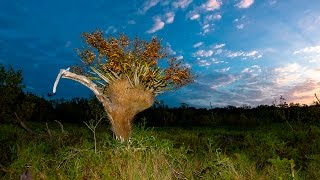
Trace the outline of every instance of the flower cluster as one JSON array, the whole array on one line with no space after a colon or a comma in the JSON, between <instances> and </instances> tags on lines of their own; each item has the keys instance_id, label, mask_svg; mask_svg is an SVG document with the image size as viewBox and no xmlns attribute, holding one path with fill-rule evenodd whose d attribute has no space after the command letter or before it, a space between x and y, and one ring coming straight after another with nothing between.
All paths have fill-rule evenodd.
<instances>
[{"instance_id":1,"label":"flower cluster","mask_svg":"<svg viewBox=\"0 0 320 180\"><path fill-rule=\"evenodd\" d=\"M162 70L158 65L159 60L167 57L167 53L161 46L160 40L155 37L152 38L150 42L140 40L136 37L134 40L130 40L127 36L120 34L119 38L110 37L109 39L104 38L101 31L97 31L92 33L84 33L83 36L86 44L88 44L89 48L78 52L85 65L89 65L97 76L99 78L107 83L114 80L126 78L131 82L132 86L142 85L147 89L153 91L155 94L160 93L164 90L174 89L185 85L193 81L193 77L189 69L181 66L181 62L176 62L176 58L172 58L169 62L169 65L167 69Z\"/></svg>"}]
</instances>

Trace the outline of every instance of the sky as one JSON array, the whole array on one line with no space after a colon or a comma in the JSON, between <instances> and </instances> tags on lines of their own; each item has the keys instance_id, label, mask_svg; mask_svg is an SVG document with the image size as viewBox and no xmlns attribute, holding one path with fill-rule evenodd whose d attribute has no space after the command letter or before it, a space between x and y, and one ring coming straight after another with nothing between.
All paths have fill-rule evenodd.
<instances>
[{"instance_id":1,"label":"sky","mask_svg":"<svg viewBox=\"0 0 320 180\"><path fill-rule=\"evenodd\" d=\"M0 64L9 65L23 70L25 90L44 97L52 91L52 87L59 70L79 63L80 59L74 48L81 48L85 45L80 35L84 32L92 32L98 29L102 30L106 37L113 36L123 33L132 38L137 35L140 39L150 40L154 35L162 40L162 45L169 48L170 54L178 59L182 59L185 66L189 66L196 77L195 82L173 92L166 92L156 98L171 106L179 106L182 102L195 107L222 107L230 105L235 106L270 104L281 95L289 102L304 104L310 104L315 100L314 93L320 93L320 0L303 1L299 0L126 0L90 0L37 0L0 0ZM90 97L91 92L82 85L63 78L58 85L56 98Z\"/></svg>"}]
</instances>

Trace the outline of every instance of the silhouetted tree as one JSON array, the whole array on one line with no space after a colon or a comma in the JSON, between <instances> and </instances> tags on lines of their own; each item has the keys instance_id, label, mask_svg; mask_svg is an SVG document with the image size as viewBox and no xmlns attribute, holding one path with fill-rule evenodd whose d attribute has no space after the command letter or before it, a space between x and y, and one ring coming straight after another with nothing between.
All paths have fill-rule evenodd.
<instances>
[{"instance_id":1,"label":"silhouetted tree","mask_svg":"<svg viewBox=\"0 0 320 180\"><path fill-rule=\"evenodd\" d=\"M15 70L10 66L6 69L1 63L0 66L0 97L1 95L0 102L0 119L5 120L9 118L9 119L13 117L15 108L19 102L23 97L23 92L22 90L24 86L22 82L23 79L22 74L22 70Z\"/></svg>"}]
</instances>

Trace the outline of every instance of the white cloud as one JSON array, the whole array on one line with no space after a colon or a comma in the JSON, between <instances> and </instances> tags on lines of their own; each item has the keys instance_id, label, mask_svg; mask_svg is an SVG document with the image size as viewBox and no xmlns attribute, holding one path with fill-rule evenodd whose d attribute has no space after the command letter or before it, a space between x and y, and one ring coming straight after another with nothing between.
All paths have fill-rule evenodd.
<instances>
[{"instance_id":1,"label":"white cloud","mask_svg":"<svg viewBox=\"0 0 320 180\"><path fill-rule=\"evenodd\" d=\"M176 52L171 48L171 44L167 42L166 45L167 50L170 56L171 55L176 55Z\"/></svg>"},{"instance_id":2,"label":"white cloud","mask_svg":"<svg viewBox=\"0 0 320 180\"><path fill-rule=\"evenodd\" d=\"M235 28L239 29L243 29L244 28L244 24L239 24L235 26L237 27Z\"/></svg>"},{"instance_id":3,"label":"white cloud","mask_svg":"<svg viewBox=\"0 0 320 180\"><path fill-rule=\"evenodd\" d=\"M202 28L204 29L208 29L210 25L209 24L205 24Z\"/></svg>"},{"instance_id":4,"label":"white cloud","mask_svg":"<svg viewBox=\"0 0 320 180\"><path fill-rule=\"evenodd\" d=\"M241 73L250 73L255 76L259 73L263 72L262 71L260 66L258 65L253 65L253 66L246 68L241 71Z\"/></svg>"},{"instance_id":5,"label":"white cloud","mask_svg":"<svg viewBox=\"0 0 320 180\"><path fill-rule=\"evenodd\" d=\"M184 58L182 57L184 56L180 55L175 58L178 60L180 60Z\"/></svg>"},{"instance_id":6,"label":"white cloud","mask_svg":"<svg viewBox=\"0 0 320 180\"><path fill-rule=\"evenodd\" d=\"M285 67L276 68L273 70L276 74L277 76L276 80L275 80L277 84L282 85L289 85L298 83L303 81L310 80L318 81L319 82L320 77L320 73L317 73L314 67L303 66L297 63L291 63L284 66Z\"/></svg>"},{"instance_id":7,"label":"white cloud","mask_svg":"<svg viewBox=\"0 0 320 180\"><path fill-rule=\"evenodd\" d=\"M237 51L239 52L229 52L227 55L227 57L231 58L235 58L243 55L245 53L241 51Z\"/></svg>"},{"instance_id":8,"label":"white cloud","mask_svg":"<svg viewBox=\"0 0 320 180\"><path fill-rule=\"evenodd\" d=\"M146 2L145 0L142 10L138 11L142 14L146 13L149 9L157 5L160 1L161 0L147 0Z\"/></svg>"},{"instance_id":9,"label":"white cloud","mask_svg":"<svg viewBox=\"0 0 320 180\"><path fill-rule=\"evenodd\" d=\"M269 2L269 5L273 5L277 3L277 0L269 0L268 4Z\"/></svg>"},{"instance_id":10,"label":"white cloud","mask_svg":"<svg viewBox=\"0 0 320 180\"><path fill-rule=\"evenodd\" d=\"M199 42L195 44L194 43L193 47L196 48L204 44L202 43L204 42Z\"/></svg>"},{"instance_id":11,"label":"white cloud","mask_svg":"<svg viewBox=\"0 0 320 180\"><path fill-rule=\"evenodd\" d=\"M191 5L192 0L178 0L172 3L172 4L174 8L180 8L184 9L188 7L189 5L190 3Z\"/></svg>"},{"instance_id":12,"label":"white cloud","mask_svg":"<svg viewBox=\"0 0 320 180\"><path fill-rule=\"evenodd\" d=\"M210 21L219 20L223 17L219 14L214 14L216 15L207 15L205 18L206 21Z\"/></svg>"},{"instance_id":13,"label":"white cloud","mask_svg":"<svg viewBox=\"0 0 320 180\"><path fill-rule=\"evenodd\" d=\"M230 67L225 68L216 70L215 71L217 72L224 73L230 70Z\"/></svg>"},{"instance_id":14,"label":"white cloud","mask_svg":"<svg viewBox=\"0 0 320 180\"><path fill-rule=\"evenodd\" d=\"M320 47L319 45L317 46L311 46L300 49L293 52L293 55L297 56L306 62L313 63L320 63Z\"/></svg>"},{"instance_id":15,"label":"white cloud","mask_svg":"<svg viewBox=\"0 0 320 180\"><path fill-rule=\"evenodd\" d=\"M169 24L173 22L175 17L175 14L173 12L170 12L166 13L165 17L166 15L166 23Z\"/></svg>"},{"instance_id":16,"label":"white cloud","mask_svg":"<svg viewBox=\"0 0 320 180\"><path fill-rule=\"evenodd\" d=\"M246 18L246 16L242 16L241 18L237 18L233 20L233 22L235 25L237 29L243 29L244 28L246 23L247 23Z\"/></svg>"},{"instance_id":17,"label":"white cloud","mask_svg":"<svg viewBox=\"0 0 320 180\"><path fill-rule=\"evenodd\" d=\"M210 24L205 24L202 26L202 30L204 30L199 34L204 35L210 31Z\"/></svg>"},{"instance_id":18,"label":"white cloud","mask_svg":"<svg viewBox=\"0 0 320 180\"><path fill-rule=\"evenodd\" d=\"M200 14L195 14L191 16L190 19L191 20L195 20L200 18Z\"/></svg>"},{"instance_id":19,"label":"white cloud","mask_svg":"<svg viewBox=\"0 0 320 180\"><path fill-rule=\"evenodd\" d=\"M311 47L306 47L304 48L293 52L293 54L310 54L308 53L316 54L320 54L320 46L309 46Z\"/></svg>"},{"instance_id":20,"label":"white cloud","mask_svg":"<svg viewBox=\"0 0 320 180\"><path fill-rule=\"evenodd\" d=\"M215 49L219 49L225 46L225 44L218 44L213 47Z\"/></svg>"},{"instance_id":21,"label":"white cloud","mask_svg":"<svg viewBox=\"0 0 320 180\"><path fill-rule=\"evenodd\" d=\"M207 66L205 67L212 65L210 64L212 63L207 60L203 60L198 58L198 65L201 66Z\"/></svg>"},{"instance_id":22,"label":"white cloud","mask_svg":"<svg viewBox=\"0 0 320 180\"><path fill-rule=\"evenodd\" d=\"M206 50L208 51L203 50L199 50L193 55L200 57L209 57L213 55L213 51L211 50Z\"/></svg>"},{"instance_id":23,"label":"white cloud","mask_svg":"<svg viewBox=\"0 0 320 180\"><path fill-rule=\"evenodd\" d=\"M257 51L250 51L246 52L242 51L233 52L229 51L227 54L227 57L232 58L242 57L244 59L248 58L246 57L256 59L262 58L262 54Z\"/></svg>"},{"instance_id":24,"label":"white cloud","mask_svg":"<svg viewBox=\"0 0 320 180\"><path fill-rule=\"evenodd\" d=\"M221 54L223 51L222 49L218 49L217 51L216 49L215 55Z\"/></svg>"},{"instance_id":25,"label":"white cloud","mask_svg":"<svg viewBox=\"0 0 320 180\"><path fill-rule=\"evenodd\" d=\"M240 2L235 5L236 6L239 8L249 8L254 2L254 0L241 0Z\"/></svg>"},{"instance_id":26,"label":"white cloud","mask_svg":"<svg viewBox=\"0 0 320 180\"><path fill-rule=\"evenodd\" d=\"M153 18L154 23L153 27L146 32L149 33L153 33L160 30L164 27L165 23L162 21L160 17L156 16Z\"/></svg>"},{"instance_id":27,"label":"white cloud","mask_svg":"<svg viewBox=\"0 0 320 180\"><path fill-rule=\"evenodd\" d=\"M106 34L111 33L112 34L117 32L117 30L114 26L110 26L106 29L108 30L105 30L105 32Z\"/></svg>"},{"instance_id":28,"label":"white cloud","mask_svg":"<svg viewBox=\"0 0 320 180\"><path fill-rule=\"evenodd\" d=\"M202 6L203 8L208 11L211 11L219 9L221 7L222 3L220 0L209 0L204 4Z\"/></svg>"},{"instance_id":29,"label":"white cloud","mask_svg":"<svg viewBox=\"0 0 320 180\"><path fill-rule=\"evenodd\" d=\"M253 57L257 55L259 53L256 51L251 51L244 54L244 56L246 56Z\"/></svg>"},{"instance_id":30,"label":"white cloud","mask_svg":"<svg viewBox=\"0 0 320 180\"><path fill-rule=\"evenodd\" d=\"M190 68L192 67L192 65L188 63L185 63L181 66L185 67Z\"/></svg>"},{"instance_id":31,"label":"white cloud","mask_svg":"<svg viewBox=\"0 0 320 180\"><path fill-rule=\"evenodd\" d=\"M222 61L220 61L214 58L212 58L212 62L215 64L219 64L223 63L228 64L228 62Z\"/></svg>"},{"instance_id":32,"label":"white cloud","mask_svg":"<svg viewBox=\"0 0 320 180\"><path fill-rule=\"evenodd\" d=\"M280 73L294 73L300 71L298 70L302 68L300 65L296 63L291 63L293 64L288 64L287 66L279 68L275 68L274 71Z\"/></svg>"}]
</instances>

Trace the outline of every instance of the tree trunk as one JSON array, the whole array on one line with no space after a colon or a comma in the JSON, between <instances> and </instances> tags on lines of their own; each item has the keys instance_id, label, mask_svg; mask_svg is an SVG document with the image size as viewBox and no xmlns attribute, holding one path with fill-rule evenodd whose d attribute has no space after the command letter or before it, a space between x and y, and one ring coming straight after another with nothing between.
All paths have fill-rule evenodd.
<instances>
[{"instance_id":1,"label":"tree trunk","mask_svg":"<svg viewBox=\"0 0 320 180\"><path fill-rule=\"evenodd\" d=\"M112 126L113 131L117 137L120 141L126 140L130 137L132 126L132 122L136 114L152 106L154 101L154 97L151 91L146 90L141 87L131 87L129 81L125 79L120 79L111 83L108 88L108 96L112 105L111 106L111 110L109 113L110 119Z\"/></svg>"},{"instance_id":2,"label":"tree trunk","mask_svg":"<svg viewBox=\"0 0 320 180\"><path fill-rule=\"evenodd\" d=\"M116 138L122 141L128 140L130 136L132 127L132 122L136 114L152 106L154 99L154 94L150 91L146 90L141 86L136 87L132 87L127 79L119 79L110 83L108 86L107 93L103 94L96 84L86 77L81 75L78 75L67 70L61 69L54 84L53 93L55 93L60 77L70 79L79 82L90 89L94 93L97 98L102 104L108 116L111 123L113 132L116 136Z\"/></svg>"}]
</instances>

